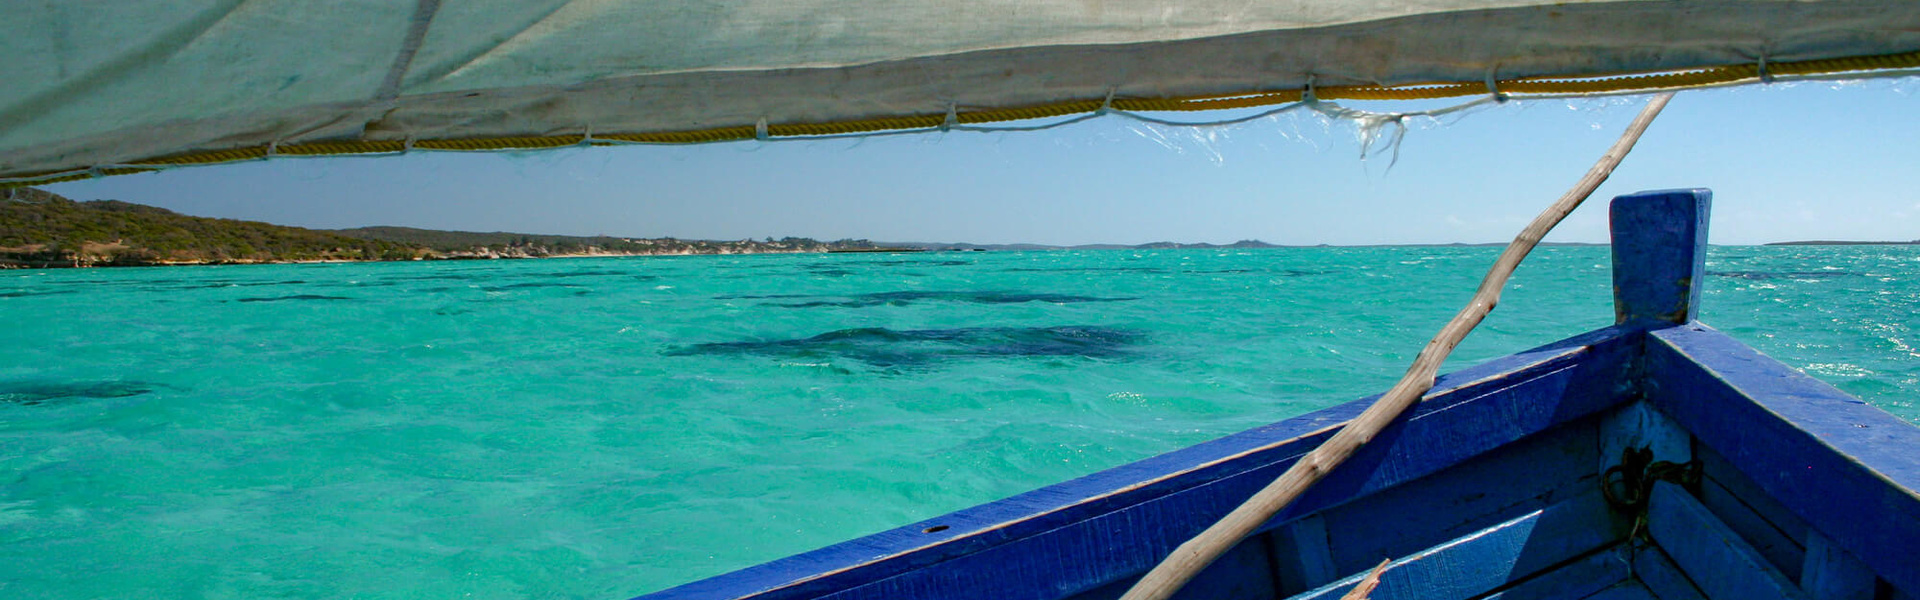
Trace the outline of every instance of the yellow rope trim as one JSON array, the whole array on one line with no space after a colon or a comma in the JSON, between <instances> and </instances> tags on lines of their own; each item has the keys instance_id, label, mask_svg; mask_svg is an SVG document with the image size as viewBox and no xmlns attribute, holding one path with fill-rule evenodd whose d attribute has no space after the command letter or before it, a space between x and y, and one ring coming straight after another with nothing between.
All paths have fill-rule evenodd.
<instances>
[{"instance_id":1,"label":"yellow rope trim","mask_svg":"<svg viewBox=\"0 0 1920 600\"><path fill-rule=\"evenodd\" d=\"M268 156L267 147L258 148L243 148L195 153L137 161L129 164L150 165L185 165L236 162L259 159Z\"/></svg>"},{"instance_id":2,"label":"yellow rope trim","mask_svg":"<svg viewBox=\"0 0 1920 600\"><path fill-rule=\"evenodd\" d=\"M1201 111L1279 105L1302 101L1305 90L1274 90L1242 94L1176 98L1121 98L1069 101L1043 105L954 112L956 122L966 125L1049 118L1097 112L1106 107L1127 111ZM1760 66L1745 64L1664 72L1619 74L1593 77L1532 77L1497 81L1500 92L1511 95L1569 95L1681 89L1730 84L1760 79ZM410 147L403 141L333 141L258 148L242 148L199 152L135 161L126 166L78 172L62 171L16 176L0 182L1 189L77 180L91 177L151 171L137 166L169 167L259 160L270 155L323 156L400 153ZM804 137L937 128L947 124L947 114L927 114L821 123L778 123L765 126L768 137ZM1399 86L1330 86L1313 89L1320 99L1381 100L1424 100L1490 94L1486 82L1438 82ZM1773 63L1767 64L1768 75L1805 76L1920 68L1920 51L1895 54ZM410 148L447 151L529 150L573 146L588 141L584 134L414 141ZM592 135L593 145L611 145L615 143L684 144L753 139L759 135L757 126L734 126L700 130Z\"/></svg>"},{"instance_id":3,"label":"yellow rope trim","mask_svg":"<svg viewBox=\"0 0 1920 600\"><path fill-rule=\"evenodd\" d=\"M405 151L407 147L405 141L366 141L364 142L320 142L280 146L276 146L276 154L299 156L321 156L343 154L374 154L397 153Z\"/></svg>"}]
</instances>

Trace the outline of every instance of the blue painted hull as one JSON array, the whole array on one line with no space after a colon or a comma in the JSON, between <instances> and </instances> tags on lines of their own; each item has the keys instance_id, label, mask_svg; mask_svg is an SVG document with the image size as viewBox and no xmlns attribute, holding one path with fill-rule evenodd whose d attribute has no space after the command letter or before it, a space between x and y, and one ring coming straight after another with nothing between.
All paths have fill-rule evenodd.
<instances>
[{"instance_id":1,"label":"blue painted hull","mask_svg":"<svg viewBox=\"0 0 1920 600\"><path fill-rule=\"evenodd\" d=\"M1615 202L1616 274L1621 324L1443 376L1424 400L1306 495L1196 578L1178 598L1338 598L1382 558L1393 558L1372 598L1842 598L1912 600L1920 590L1920 430L1687 319L1699 296L1689 282L1703 271L1705 191L1650 194L1680 203L1652 210L1629 196ZM1176 546L1218 519L1365 408L1370 398L1273 424L956 513L642 597L650 599L1113 599ZM1643 241L1622 241L1623 205L1642 211L1681 211Z\"/></svg>"}]
</instances>

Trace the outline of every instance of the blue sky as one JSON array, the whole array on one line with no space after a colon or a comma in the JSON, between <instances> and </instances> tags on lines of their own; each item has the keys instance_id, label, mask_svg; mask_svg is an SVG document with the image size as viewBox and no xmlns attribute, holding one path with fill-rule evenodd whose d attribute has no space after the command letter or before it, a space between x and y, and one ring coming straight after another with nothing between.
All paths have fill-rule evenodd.
<instances>
[{"instance_id":1,"label":"blue sky","mask_svg":"<svg viewBox=\"0 0 1920 600\"><path fill-rule=\"evenodd\" d=\"M1645 99L1515 101L1412 126L1394 163L1386 153L1363 160L1354 126L1298 111L1237 126L1190 128L1152 126L1113 116L1037 133L959 132L846 140L579 149L503 154L418 153L399 157L277 160L58 184L48 189L80 200L110 198L161 206L189 214L323 228L387 225L482 231L723 239L793 236L910 241L1082 243L1216 242L1256 239L1285 244L1505 242L1542 207L1565 191L1617 137ZM1841 84L1819 82L1682 92L1613 177L1551 240L1605 241L1605 198L1642 189L1708 186L1716 191L1713 243L1746 244L1799 239L1920 240L1920 95L1920 81L1907 79ZM1174 118L1221 118L1232 114L1199 114Z\"/></svg>"}]
</instances>

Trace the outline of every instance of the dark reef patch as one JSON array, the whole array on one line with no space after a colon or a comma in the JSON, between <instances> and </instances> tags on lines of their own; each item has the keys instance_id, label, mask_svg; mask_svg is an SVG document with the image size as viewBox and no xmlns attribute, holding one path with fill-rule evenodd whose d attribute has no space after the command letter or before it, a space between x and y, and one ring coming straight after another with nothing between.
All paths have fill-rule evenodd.
<instances>
[{"instance_id":1,"label":"dark reef patch","mask_svg":"<svg viewBox=\"0 0 1920 600\"><path fill-rule=\"evenodd\" d=\"M1074 268L1049 268L1015 267L1001 270L1007 272L1106 272L1131 273L1164 274L1170 272L1166 269L1149 267L1096 267Z\"/></svg>"},{"instance_id":2,"label":"dark reef patch","mask_svg":"<svg viewBox=\"0 0 1920 600\"><path fill-rule=\"evenodd\" d=\"M886 260L868 261L857 263L863 265L886 266L970 266L976 264L972 261L954 260L897 260Z\"/></svg>"},{"instance_id":3,"label":"dark reef patch","mask_svg":"<svg viewBox=\"0 0 1920 600\"><path fill-rule=\"evenodd\" d=\"M43 404L52 401L83 398L104 399L130 397L152 392L156 386L139 382L117 381L97 382L0 382L0 404L10 404L27 406Z\"/></svg>"},{"instance_id":4,"label":"dark reef patch","mask_svg":"<svg viewBox=\"0 0 1920 600\"><path fill-rule=\"evenodd\" d=\"M896 330L884 328L864 328L840 330L800 339L695 344L666 351L669 356L757 355L802 358L825 358L836 357L856 360L878 367L922 367L950 359L1012 357L1067 357L1112 358L1125 356L1131 348L1143 342L1145 335L1129 330L1090 326L1060 326L1027 328L997 327L915 330Z\"/></svg>"},{"instance_id":5,"label":"dark reef patch","mask_svg":"<svg viewBox=\"0 0 1920 600\"><path fill-rule=\"evenodd\" d=\"M324 301L353 300L353 298L336 296L332 296L308 294L286 296L246 298L237 299L238 302L267 302L290 301Z\"/></svg>"},{"instance_id":6,"label":"dark reef patch","mask_svg":"<svg viewBox=\"0 0 1920 600\"><path fill-rule=\"evenodd\" d=\"M77 293L75 290L52 290L50 291L0 291L0 298L13 298L56 295Z\"/></svg>"}]
</instances>

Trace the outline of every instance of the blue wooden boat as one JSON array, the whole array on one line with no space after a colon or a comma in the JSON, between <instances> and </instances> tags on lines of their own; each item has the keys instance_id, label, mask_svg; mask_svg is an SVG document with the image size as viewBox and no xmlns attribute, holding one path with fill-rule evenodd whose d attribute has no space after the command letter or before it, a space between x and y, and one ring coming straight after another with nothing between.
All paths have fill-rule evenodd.
<instances>
[{"instance_id":1,"label":"blue wooden boat","mask_svg":"<svg viewBox=\"0 0 1920 600\"><path fill-rule=\"evenodd\" d=\"M1920 429L1775 361L1693 319L1700 302L1710 192L1682 189L1622 196L1611 204L1617 324L1445 375L1416 407L1301 499L1196 577L1176 598L1339 598L1385 557L1390 559L1371 598L1747 599L1770 598L1909 600L1920 596ZM1364 409L1363 399L897 529L644 596L648 599L898 599L1091 600L1117 597L1173 548L1217 520Z\"/></svg>"}]
</instances>

